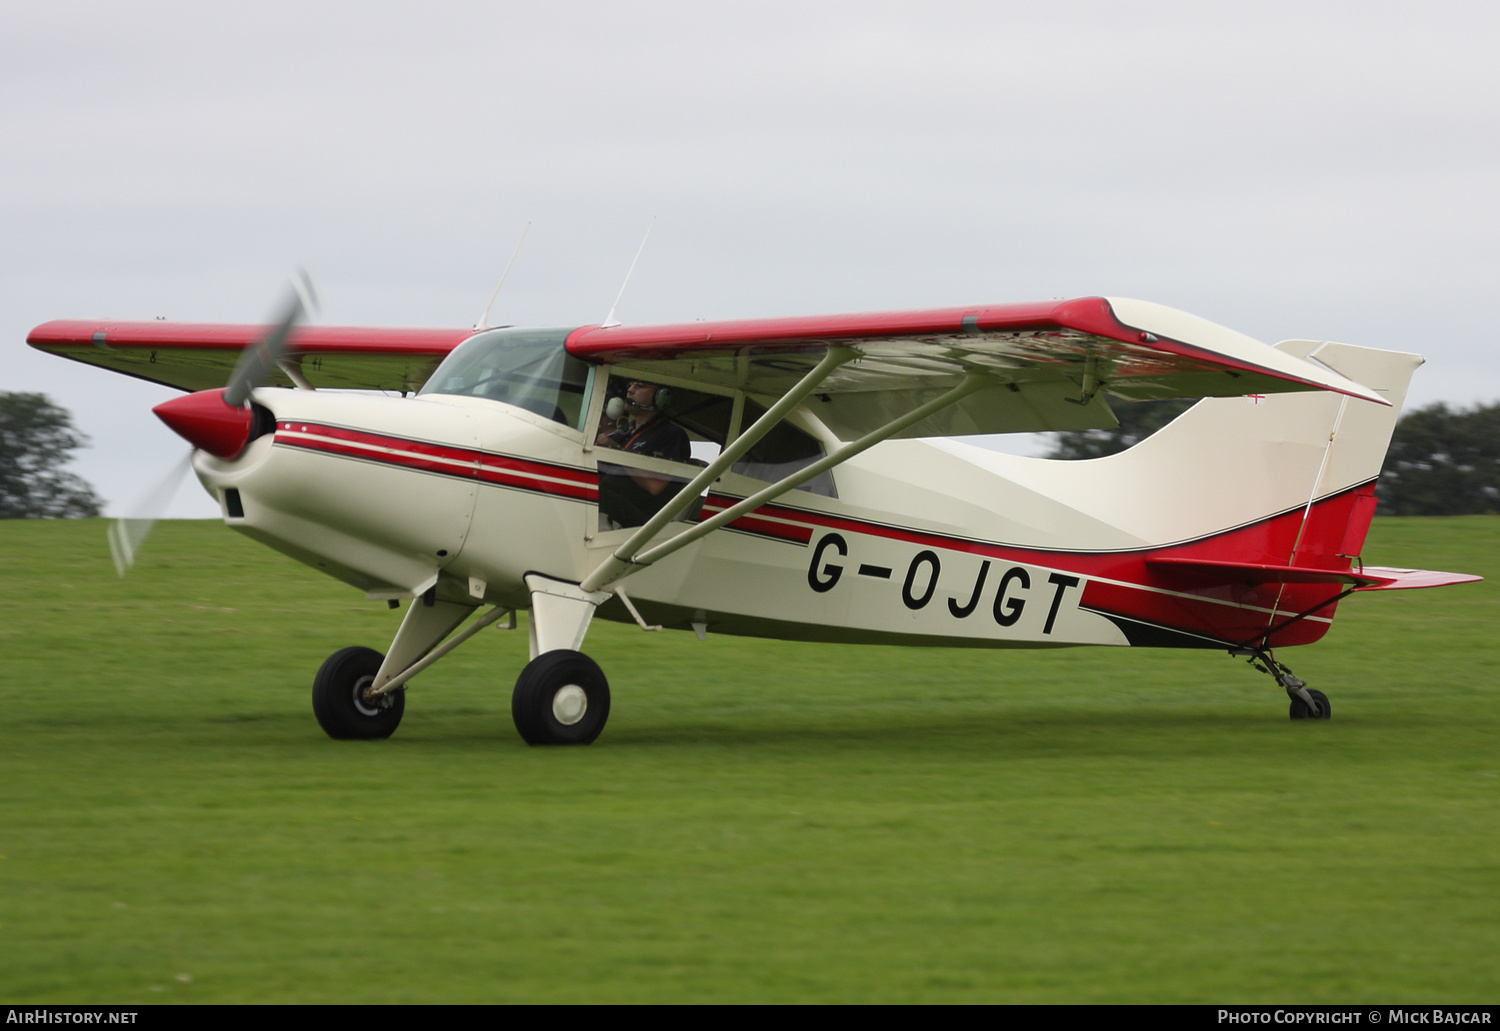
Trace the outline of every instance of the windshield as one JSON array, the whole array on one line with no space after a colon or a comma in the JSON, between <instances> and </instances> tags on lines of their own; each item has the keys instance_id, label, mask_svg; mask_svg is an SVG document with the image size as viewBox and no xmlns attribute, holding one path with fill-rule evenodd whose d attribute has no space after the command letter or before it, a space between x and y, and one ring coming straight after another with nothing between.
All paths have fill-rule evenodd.
<instances>
[{"instance_id":1,"label":"windshield","mask_svg":"<svg viewBox=\"0 0 1500 1031\"><path fill-rule=\"evenodd\" d=\"M520 407L565 425L580 427L589 365L567 354L564 343L571 329L511 329L492 329L470 338L450 353L417 394L422 395L448 394L489 398Z\"/></svg>"}]
</instances>

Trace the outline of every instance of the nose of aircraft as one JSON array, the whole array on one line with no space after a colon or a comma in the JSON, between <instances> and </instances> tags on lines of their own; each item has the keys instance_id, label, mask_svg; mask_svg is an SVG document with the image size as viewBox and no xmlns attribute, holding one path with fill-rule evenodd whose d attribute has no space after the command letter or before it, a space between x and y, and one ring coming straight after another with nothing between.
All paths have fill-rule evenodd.
<instances>
[{"instance_id":1,"label":"nose of aircraft","mask_svg":"<svg viewBox=\"0 0 1500 1031\"><path fill-rule=\"evenodd\" d=\"M155 406L152 411L175 432L196 447L225 460L233 459L243 451L250 438L254 416L250 406L231 406L225 402L223 388L192 393Z\"/></svg>"}]
</instances>

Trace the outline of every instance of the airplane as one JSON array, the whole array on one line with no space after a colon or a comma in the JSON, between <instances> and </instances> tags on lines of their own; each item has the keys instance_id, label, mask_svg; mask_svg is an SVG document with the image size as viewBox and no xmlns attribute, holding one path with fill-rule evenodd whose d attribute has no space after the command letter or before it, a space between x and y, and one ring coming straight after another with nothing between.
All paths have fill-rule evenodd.
<instances>
[{"instance_id":1,"label":"airplane","mask_svg":"<svg viewBox=\"0 0 1500 1031\"><path fill-rule=\"evenodd\" d=\"M306 324L300 294L273 326L74 320L36 326L27 342L52 354L189 391L153 411L193 446L192 467L229 527L405 612L385 654L359 645L335 651L314 676L313 713L333 739L387 738L398 728L412 678L484 628L528 610L529 657L511 693L515 728L529 745L591 744L604 728L612 704L606 674L581 648L594 616L643 627L814 641L1012 649L1086 645L1218 649L1243 658L1286 690L1292 719L1329 719L1332 706L1277 658L1276 650L1318 641L1349 594L1474 582L1479 576L1364 565L1361 552L1376 503L1373 489L1418 356L1334 342L1290 340L1270 346L1209 321L1152 302L1106 297L874 313L626 326L614 322L563 328L360 329ZM1001 454L948 437L1116 427L1112 401L1202 398L1159 432L1113 457L1065 462Z\"/></svg>"}]
</instances>

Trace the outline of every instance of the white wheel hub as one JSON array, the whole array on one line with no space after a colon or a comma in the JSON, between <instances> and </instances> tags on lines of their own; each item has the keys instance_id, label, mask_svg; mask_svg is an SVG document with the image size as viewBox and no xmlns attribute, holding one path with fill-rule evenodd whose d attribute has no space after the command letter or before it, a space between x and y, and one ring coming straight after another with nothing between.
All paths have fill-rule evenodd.
<instances>
[{"instance_id":1,"label":"white wheel hub","mask_svg":"<svg viewBox=\"0 0 1500 1031\"><path fill-rule=\"evenodd\" d=\"M382 700L368 700L365 693L369 689L374 680L374 676L363 676L355 683L353 691L353 701L355 709L362 715L368 717L379 716L387 703Z\"/></svg>"},{"instance_id":2,"label":"white wheel hub","mask_svg":"<svg viewBox=\"0 0 1500 1031\"><path fill-rule=\"evenodd\" d=\"M552 702L552 713L559 723L566 726L577 724L587 712L587 695L583 688L569 683L555 692Z\"/></svg>"}]
</instances>

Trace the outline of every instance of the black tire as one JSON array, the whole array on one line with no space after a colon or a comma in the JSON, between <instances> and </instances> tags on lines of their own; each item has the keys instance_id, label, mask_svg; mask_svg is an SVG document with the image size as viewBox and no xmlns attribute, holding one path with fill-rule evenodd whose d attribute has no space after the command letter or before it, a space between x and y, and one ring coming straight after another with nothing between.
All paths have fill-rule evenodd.
<instances>
[{"instance_id":1,"label":"black tire","mask_svg":"<svg viewBox=\"0 0 1500 1031\"><path fill-rule=\"evenodd\" d=\"M586 655L572 650L556 650L539 656L524 667L516 682L512 702L513 719L520 736L530 745L584 745L592 743L602 731L609 713L610 695L607 681L600 667Z\"/></svg>"},{"instance_id":2,"label":"black tire","mask_svg":"<svg viewBox=\"0 0 1500 1031\"><path fill-rule=\"evenodd\" d=\"M1300 697L1291 696L1289 717L1294 720L1303 719L1331 719L1331 707L1327 697L1323 692L1315 689L1307 689L1307 693L1317 702L1320 711L1316 716L1312 713L1307 705Z\"/></svg>"},{"instance_id":3,"label":"black tire","mask_svg":"<svg viewBox=\"0 0 1500 1031\"><path fill-rule=\"evenodd\" d=\"M336 652L323 663L315 678L312 697L314 714L324 731L333 739L386 739L395 731L403 716L405 692L400 690L381 696L373 706L360 697L376 675L384 659L380 653L366 647L349 647Z\"/></svg>"}]
</instances>

